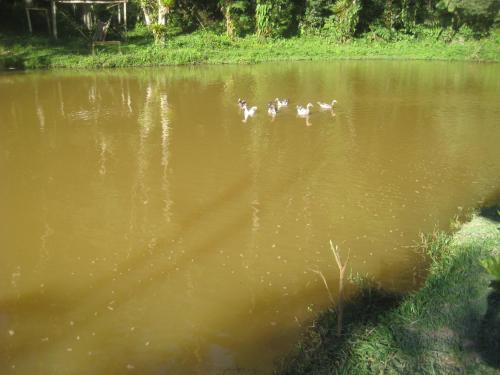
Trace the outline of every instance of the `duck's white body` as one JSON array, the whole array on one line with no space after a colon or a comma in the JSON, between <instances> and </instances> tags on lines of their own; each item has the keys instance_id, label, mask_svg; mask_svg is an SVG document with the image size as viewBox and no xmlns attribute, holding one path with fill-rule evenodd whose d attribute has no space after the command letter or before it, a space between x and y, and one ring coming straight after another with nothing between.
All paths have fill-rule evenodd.
<instances>
[{"instance_id":1,"label":"duck's white body","mask_svg":"<svg viewBox=\"0 0 500 375\"><path fill-rule=\"evenodd\" d=\"M246 104L246 102L243 107L243 111L244 117L243 123L247 121L249 117L253 117L255 114L257 110L257 107L255 106L248 108Z\"/></svg>"},{"instance_id":2,"label":"duck's white body","mask_svg":"<svg viewBox=\"0 0 500 375\"><path fill-rule=\"evenodd\" d=\"M297 115L303 117L308 116L311 112L311 110L310 110L313 106L313 104L309 103L308 103L306 107L298 106L297 107Z\"/></svg>"},{"instance_id":3,"label":"duck's white body","mask_svg":"<svg viewBox=\"0 0 500 375\"><path fill-rule=\"evenodd\" d=\"M257 106L253 106L249 108L248 107L245 102L243 108L245 117L249 117L254 116L257 110Z\"/></svg>"},{"instance_id":4,"label":"duck's white body","mask_svg":"<svg viewBox=\"0 0 500 375\"><path fill-rule=\"evenodd\" d=\"M321 109L331 110L337 102L338 101L334 100L331 103L331 104L321 102L317 102Z\"/></svg>"}]
</instances>

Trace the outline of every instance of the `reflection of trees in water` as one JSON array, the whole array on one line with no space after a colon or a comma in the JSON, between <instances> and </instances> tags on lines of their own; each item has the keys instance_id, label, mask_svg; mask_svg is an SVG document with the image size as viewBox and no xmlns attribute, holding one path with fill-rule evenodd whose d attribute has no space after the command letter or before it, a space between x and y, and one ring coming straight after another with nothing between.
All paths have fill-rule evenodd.
<instances>
[{"instance_id":1,"label":"reflection of trees in water","mask_svg":"<svg viewBox=\"0 0 500 375\"><path fill-rule=\"evenodd\" d=\"M251 184L249 201L250 215L251 213L250 241L246 247L245 256L242 260L242 271L246 276L246 286L249 290L251 305L250 310L255 311L256 293L253 287L257 282L259 271L257 265L259 263L258 258L260 244L259 240L261 220L260 215L261 209L260 205L259 190L260 185L259 180L259 176L261 167L260 152L260 147L265 147L265 136L262 132L262 128L259 126L254 128L250 129L249 143L247 152L248 152L251 180Z\"/></svg>"},{"instance_id":2,"label":"reflection of trees in water","mask_svg":"<svg viewBox=\"0 0 500 375\"><path fill-rule=\"evenodd\" d=\"M44 107L40 104L39 95L39 89L38 84L39 83L35 82L34 87L34 97L35 103L36 113L38 120L38 125L41 132L44 132L45 128L45 118Z\"/></svg>"},{"instance_id":3,"label":"reflection of trees in water","mask_svg":"<svg viewBox=\"0 0 500 375\"><path fill-rule=\"evenodd\" d=\"M60 114L63 118L65 115L64 102L64 98L61 85L61 81L59 79L57 82L57 86L58 98L60 110Z\"/></svg>"},{"instance_id":4,"label":"reflection of trees in water","mask_svg":"<svg viewBox=\"0 0 500 375\"><path fill-rule=\"evenodd\" d=\"M164 206L163 211L166 222L171 222L171 210L172 200L170 191L169 176L170 143L170 124L168 102L166 93L162 93L160 96L160 117L162 133L161 134L162 160L161 158L162 172L162 186Z\"/></svg>"},{"instance_id":5,"label":"reflection of trees in water","mask_svg":"<svg viewBox=\"0 0 500 375\"><path fill-rule=\"evenodd\" d=\"M148 171L151 148L150 149L149 138L151 131L155 128L156 124L155 117L158 113L159 103L159 95L153 82L148 82L144 91L144 99L142 107L139 112L137 121L139 125L139 136L136 154L136 171L131 193L131 209L129 223L129 228L130 238L139 238L144 235L151 232L147 222L147 214L150 203L151 204L149 196L150 187L146 183L146 175ZM130 250L135 246L132 243ZM140 221L142 216L142 223Z\"/></svg>"},{"instance_id":6,"label":"reflection of trees in water","mask_svg":"<svg viewBox=\"0 0 500 375\"><path fill-rule=\"evenodd\" d=\"M108 141L107 141L105 136L102 133L98 144L99 154L99 172L102 176L106 174L106 167L107 155L109 151Z\"/></svg>"}]
</instances>

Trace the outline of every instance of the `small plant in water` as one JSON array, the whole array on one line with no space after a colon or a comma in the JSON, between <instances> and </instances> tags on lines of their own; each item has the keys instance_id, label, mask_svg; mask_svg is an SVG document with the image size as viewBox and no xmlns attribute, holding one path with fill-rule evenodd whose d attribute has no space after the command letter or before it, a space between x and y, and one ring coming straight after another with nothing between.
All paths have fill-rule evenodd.
<instances>
[{"instance_id":1,"label":"small plant in water","mask_svg":"<svg viewBox=\"0 0 500 375\"><path fill-rule=\"evenodd\" d=\"M354 285L362 292L371 295L372 291L381 289L380 283L377 283L372 275L368 274L353 273L348 276L348 280Z\"/></svg>"}]
</instances>

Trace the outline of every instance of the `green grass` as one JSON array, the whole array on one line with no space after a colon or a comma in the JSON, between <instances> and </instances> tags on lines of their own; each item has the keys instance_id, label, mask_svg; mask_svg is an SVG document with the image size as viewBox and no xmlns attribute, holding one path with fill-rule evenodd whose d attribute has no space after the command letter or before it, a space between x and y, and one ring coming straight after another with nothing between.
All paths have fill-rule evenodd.
<instances>
[{"instance_id":1,"label":"green grass","mask_svg":"<svg viewBox=\"0 0 500 375\"><path fill-rule=\"evenodd\" d=\"M328 311L319 316L312 329L306 331L292 354L282 360L275 373L280 374L461 374L465 373L500 374L500 288L480 265L480 260L500 251L500 217L492 218L476 216L453 235L440 232L424 238L422 245L429 261L427 278L421 289L403 297L394 296L375 289L363 291L346 306L344 335L340 338L335 337L336 317L334 311Z\"/></svg>"},{"instance_id":2,"label":"green grass","mask_svg":"<svg viewBox=\"0 0 500 375\"><path fill-rule=\"evenodd\" d=\"M163 46L155 46L150 36L139 32L129 32L127 41L123 43L122 54L117 53L117 49L112 47L99 47L96 56L91 55L88 43L77 37L55 41L46 37L19 36L0 34L0 69L79 68L94 68L180 65L193 64L254 63L270 61L357 59L424 59L486 61L500 61L500 37L496 34L478 41L458 41L450 43L433 40L406 39L390 42L368 40L367 38L356 39L347 44L339 44L327 38L318 36L284 39L264 39L254 36L234 39L208 32L201 32L169 38Z\"/></svg>"}]
</instances>

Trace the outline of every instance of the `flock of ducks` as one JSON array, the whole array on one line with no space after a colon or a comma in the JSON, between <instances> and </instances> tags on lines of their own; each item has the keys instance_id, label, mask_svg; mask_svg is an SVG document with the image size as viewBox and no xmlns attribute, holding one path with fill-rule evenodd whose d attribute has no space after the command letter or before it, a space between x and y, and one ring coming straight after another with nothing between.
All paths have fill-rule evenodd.
<instances>
[{"instance_id":1,"label":"flock of ducks","mask_svg":"<svg viewBox=\"0 0 500 375\"><path fill-rule=\"evenodd\" d=\"M267 104L267 112L274 120L274 118L282 108L286 108L289 104L289 100L285 98L277 98ZM257 111L258 106L248 106L247 101L243 99L239 98L238 101L238 105L243 112L244 118L245 123L249 117L253 117ZM296 105L297 116L305 118L308 118L314 105L312 103L308 103L306 106ZM318 106L323 110L328 110L332 111L337 101L333 99L331 103L317 102Z\"/></svg>"}]
</instances>

